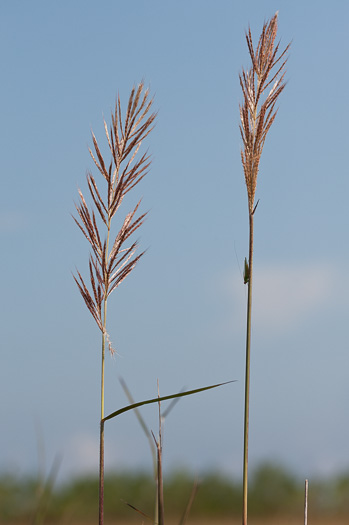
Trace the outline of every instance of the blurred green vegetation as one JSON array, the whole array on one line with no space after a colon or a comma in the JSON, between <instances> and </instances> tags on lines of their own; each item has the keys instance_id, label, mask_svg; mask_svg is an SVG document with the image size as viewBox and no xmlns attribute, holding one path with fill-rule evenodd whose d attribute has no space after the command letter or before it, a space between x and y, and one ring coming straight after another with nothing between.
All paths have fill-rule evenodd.
<instances>
[{"instance_id":1,"label":"blurred green vegetation","mask_svg":"<svg viewBox=\"0 0 349 525\"><path fill-rule=\"evenodd\" d=\"M55 488L32 478L21 479L5 474L0 477L0 524L30 523L36 525L40 523L85 523L96 522L98 517L98 481L97 476L76 479ZM249 491L249 516L269 517L274 516L295 516L302 522L304 498L304 480L299 480L282 467L264 463L250 476ZM155 500L155 481L149 473L126 472L106 475L105 486L105 515L112 519L134 520L140 518L126 503L130 504L149 515L153 515ZM203 517L208 518L238 517L241 513L242 490L241 483L224 476L220 473L209 472L198 479L199 487L191 512L191 517L199 519ZM309 516L347 516L349 521L349 472L330 479L309 479ZM167 517L179 518L186 507L195 479L191 474L182 471L173 473L165 479L164 493L165 501L165 513Z\"/></svg>"}]
</instances>

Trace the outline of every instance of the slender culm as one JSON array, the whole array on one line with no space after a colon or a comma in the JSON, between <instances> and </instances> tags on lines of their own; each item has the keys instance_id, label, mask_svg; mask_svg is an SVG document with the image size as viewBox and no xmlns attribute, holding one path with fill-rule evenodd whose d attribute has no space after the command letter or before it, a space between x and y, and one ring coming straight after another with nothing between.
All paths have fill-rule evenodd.
<instances>
[{"instance_id":1,"label":"slender culm","mask_svg":"<svg viewBox=\"0 0 349 525\"><path fill-rule=\"evenodd\" d=\"M256 48L254 48L250 28L246 34L246 39L252 66L247 70L242 70L240 77L240 83L243 94L243 102L240 108L240 129L243 145L241 156L247 190L249 221L249 250L248 263L245 259L244 281L248 287L247 310L246 345L245 391L244 432L243 485L243 504L242 521L243 525L247 525L248 462L249 428L250 359L251 339L252 286L253 270L253 251L254 215L259 201L255 205L255 197L260 159L267 134L276 116L277 110L275 106L278 98L285 86L284 77L285 73L286 55L290 44L281 52L279 52L279 43L275 44L278 20L278 12L272 19L265 23Z\"/></svg>"},{"instance_id":2,"label":"slender culm","mask_svg":"<svg viewBox=\"0 0 349 525\"><path fill-rule=\"evenodd\" d=\"M112 232L112 223L127 193L137 185L147 173L151 161L147 152L139 156L139 152L142 142L152 130L156 114L150 112L153 100L149 98L149 94L142 83L132 89L128 103L125 118L122 118L120 97L117 98L109 130L104 120L104 125L107 142L110 152L110 161L106 164L94 134L92 136L94 151L89 150L94 163L104 180L104 192L100 191L94 177L90 172L87 176L87 182L92 205L88 206L82 193L79 189L80 202L76 206L77 216L74 220L90 244L91 250L89 261L89 287L78 270L74 278L86 305L102 334L101 369L101 403L100 436L99 487L99 525L103 525L104 481L104 375L106 346L112 354L114 350L107 329L107 302L110 295L133 270L143 253L136 253L137 241L129 242L129 238L143 224L146 214L137 215L140 202L125 216L119 232L113 237Z\"/></svg>"}]
</instances>

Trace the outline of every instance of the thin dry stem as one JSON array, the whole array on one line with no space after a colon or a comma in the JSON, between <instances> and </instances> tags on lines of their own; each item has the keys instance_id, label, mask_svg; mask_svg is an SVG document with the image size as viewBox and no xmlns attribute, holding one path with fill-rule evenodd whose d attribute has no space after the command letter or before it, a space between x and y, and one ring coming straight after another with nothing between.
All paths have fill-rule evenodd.
<instances>
[{"instance_id":1,"label":"thin dry stem","mask_svg":"<svg viewBox=\"0 0 349 525\"><path fill-rule=\"evenodd\" d=\"M305 481L305 489L304 508L304 525L308 525L308 487L309 483L307 478Z\"/></svg>"}]
</instances>

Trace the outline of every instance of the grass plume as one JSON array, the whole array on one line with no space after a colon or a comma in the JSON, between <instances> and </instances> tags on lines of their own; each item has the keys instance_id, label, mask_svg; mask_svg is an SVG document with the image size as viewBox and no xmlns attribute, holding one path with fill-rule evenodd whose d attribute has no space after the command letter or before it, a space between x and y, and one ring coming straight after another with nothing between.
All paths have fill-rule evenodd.
<instances>
[{"instance_id":1,"label":"grass plume","mask_svg":"<svg viewBox=\"0 0 349 525\"><path fill-rule=\"evenodd\" d=\"M79 189L80 202L76 207L78 216L74 220L90 244L91 250L89 261L89 287L78 270L74 278L86 305L102 334L101 381L100 455L99 478L99 524L103 525L104 477L104 381L105 351L107 343L111 353L115 353L107 329L107 306L108 298L111 294L133 270L143 253L137 253L137 241L130 242L129 238L143 224L146 214L138 215L139 201L132 211L127 214L118 233L112 237L112 222L128 192L138 184L146 174L151 163L149 155L145 153L138 158L139 150L143 141L153 128L155 116L151 111L153 100L149 98L149 90L144 90L144 86L141 82L137 88L133 87L128 102L125 118L122 118L120 97L117 98L114 112L111 116L111 124L109 130L104 120L104 126L111 157L109 163L105 161L93 131L92 136L94 151L88 149L94 163L104 180L105 192L101 193L94 177L91 173L87 173L87 182L92 204L91 208L87 204L83 194Z\"/></svg>"},{"instance_id":2,"label":"grass plume","mask_svg":"<svg viewBox=\"0 0 349 525\"><path fill-rule=\"evenodd\" d=\"M243 145L241 156L247 190L249 218L249 254L248 263L245 258L244 283L248 285L247 314L246 344L244 435L243 484L243 514L242 521L243 525L247 525L248 462L249 424L250 359L251 339L252 290L254 215L259 201L255 205L255 197L260 160L267 134L277 114L276 103L285 86L285 66L290 43L283 51L279 52L279 43L275 43L278 25L278 12L269 21L265 22L256 49L254 47L250 28L246 34L246 39L252 66L247 70L243 69L239 78L243 94L243 102L240 108L240 129Z\"/></svg>"},{"instance_id":3,"label":"grass plume","mask_svg":"<svg viewBox=\"0 0 349 525\"><path fill-rule=\"evenodd\" d=\"M277 114L275 107L278 98L285 86L285 66L287 59L286 54L289 48L290 44L279 54L279 43L275 44L275 39L277 34L278 14L277 12L272 19L264 24L256 49L254 49L250 28L246 34L246 39L252 64L249 70L243 70L239 78L243 94L243 103L240 107L240 130L244 146L241 151L241 155L248 195L249 214L253 215L256 186L260 160L267 134ZM265 97L265 93L268 88L270 89Z\"/></svg>"}]
</instances>

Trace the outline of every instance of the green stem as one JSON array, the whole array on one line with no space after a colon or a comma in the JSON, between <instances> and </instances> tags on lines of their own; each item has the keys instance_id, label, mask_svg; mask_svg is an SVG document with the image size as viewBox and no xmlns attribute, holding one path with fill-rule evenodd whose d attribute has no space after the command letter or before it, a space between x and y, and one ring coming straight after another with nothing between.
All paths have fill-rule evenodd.
<instances>
[{"instance_id":1,"label":"green stem","mask_svg":"<svg viewBox=\"0 0 349 525\"><path fill-rule=\"evenodd\" d=\"M105 283L103 313L103 322L102 345L101 380L101 409L100 432L100 446L99 469L99 525L103 525L104 521L104 390L105 362L106 330L107 308L108 282L108 278L105 274ZM108 224L108 229L105 256L105 268L107 268L108 254L110 231L110 218Z\"/></svg>"},{"instance_id":2,"label":"green stem","mask_svg":"<svg viewBox=\"0 0 349 525\"><path fill-rule=\"evenodd\" d=\"M248 289L247 312L246 344L246 359L245 382L245 400L244 423L244 448L243 471L243 515L242 524L247 525L247 508L248 486L248 455L249 433L249 404L250 382L250 360L251 326L252 298L252 284L253 262L253 210L250 209L249 214L249 272Z\"/></svg>"},{"instance_id":3,"label":"green stem","mask_svg":"<svg viewBox=\"0 0 349 525\"><path fill-rule=\"evenodd\" d=\"M102 335L102 356L101 379L101 410L100 433L100 445L99 468L99 525L103 525L104 519L104 375L105 353L105 332ZM104 309L106 312L106 303Z\"/></svg>"},{"instance_id":4,"label":"green stem","mask_svg":"<svg viewBox=\"0 0 349 525\"><path fill-rule=\"evenodd\" d=\"M158 394L159 402L158 400L159 420L159 439L156 443L157 449L157 505L158 509L156 517L158 525L164 525L164 505L163 486L162 463L162 431L161 408L161 404L159 390L159 380L158 383Z\"/></svg>"},{"instance_id":5,"label":"green stem","mask_svg":"<svg viewBox=\"0 0 349 525\"><path fill-rule=\"evenodd\" d=\"M104 519L104 422L105 421L101 420L100 425L100 450L99 473L99 525L103 525Z\"/></svg>"}]
</instances>

